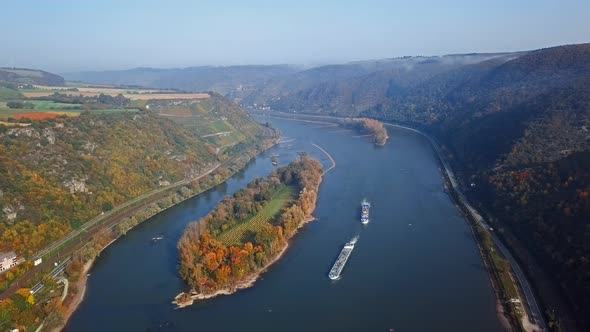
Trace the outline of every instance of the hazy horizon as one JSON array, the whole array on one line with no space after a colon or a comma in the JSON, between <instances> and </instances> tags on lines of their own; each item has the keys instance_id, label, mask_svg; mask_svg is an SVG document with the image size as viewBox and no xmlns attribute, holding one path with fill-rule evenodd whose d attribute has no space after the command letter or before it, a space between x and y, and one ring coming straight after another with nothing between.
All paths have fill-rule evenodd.
<instances>
[{"instance_id":1,"label":"hazy horizon","mask_svg":"<svg viewBox=\"0 0 590 332\"><path fill-rule=\"evenodd\" d=\"M0 55L0 67L29 67L60 73L91 70L117 70L141 67L162 68L177 68L197 66L218 66L286 64L315 66L325 64L420 55L429 56L452 54L509 52L588 42L590 31L586 13L590 12L590 4L579 0L562 3L547 1L498 2L478 4L464 0L458 0L443 4L428 0L419 5L396 1L371 1L367 3L327 1L319 4L307 0L281 3L262 1L195 4L187 1L169 1L165 4L155 1L131 1L122 3L112 0L89 3L58 0L53 2L25 3L7 3L3 6L7 14L0 22L1 30L15 32L2 34L0 41L7 48Z\"/></svg>"}]
</instances>

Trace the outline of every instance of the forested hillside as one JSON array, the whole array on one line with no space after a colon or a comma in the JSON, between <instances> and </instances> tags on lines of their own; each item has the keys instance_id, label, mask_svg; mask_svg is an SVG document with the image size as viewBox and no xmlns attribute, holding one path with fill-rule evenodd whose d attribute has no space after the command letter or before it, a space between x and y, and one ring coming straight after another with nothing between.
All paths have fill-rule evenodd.
<instances>
[{"instance_id":1,"label":"forested hillside","mask_svg":"<svg viewBox=\"0 0 590 332\"><path fill-rule=\"evenodd\" d=\"M185 108L190 109L203 102L207 108L199 115L200 126L196 127L172 121L164 116L152 111L106 113L84 112L78 117L60 117L39 122L33 121L31 125L24 127L8 127L0 125L0 251L14 250L21 256L28 256L94 217L134 197L181 180L192 178L210 169L215 165L243 152L250 144L254 144L271 135L267 128L258 125L242 111L220 97L214 96L205 101L183 101ZM221 125L230 127L237 133L220 141L203 136ZM171 105L180 103L173 101L160 101Z\"/></svg>"},{"instance_id":2,"label":"forested hillside","mask_svg":"<svg viewBox=\"0 0 590 332\"><path fill-rule=\"evenodd\" d=\"M434 76L469 64L478 63L491 59L506 59L516 56L515 54L502 54L449 55L440 57L406 57L374 61L366 61L334 66L325 66L307 70L285 78L281 78L271 82L246 98L242 103L251 104L255 102L259 104L268 104L272 109L289 112L323 113L324 114L354 116L387 102L388 96L397 95Z\"/></svg>"},{"instance_id":3,"label":"forested hillside","mask_svg":"<svg viewBox=\"0 0 590 332\"><path fill-rule=\"evenodd\" d=\"M0 87L4 86L11 87L18 85L39 85L62 86L66 85L64 79L58 75L35 69L15 68L0 68Z\"/></svg>"},{"instance_id":4,"label":"forested hillside","mask_svg":"<svg viewBox=\"0 0 590 332\"><path fill-rule=\"evenodd\" d=\"M571 301L577 320L585 327L589 327L590 307L590 197L589 159L590 144L590 44L557 47L534 51L511 60L494 59L438 75L398 95L391 95L388 102L364 114L383 119L403 122L424 128L440 138L466 186L473 182L470 192L499 223L500 228L507 227L527 248Z\"/></svg>"},{"instance_id":5,"label":"forested hillside","mask_svg":"<svg viewBox=\"0 0 590 332\"><path fill-rule=\"evenodd\" d=\"M440 59L424 59L404 68L390 69L369 74L319 83L310 88L276 98L269 102L273 109L291 112L346 116L363 116L408 124L433 133L441 142L470 193L498 222L499 230L511 231L545 269L555 285L562 290L573 307L577 321L587 327L590 323L585 317L590 317L590 230L589 190L590 186L588 155L590 148L590 44L563 46L527 52L496 55L474 61L445 66Z\"/></svg>"},{"instance_id":6,"label":"forested hillside","mask_svg":"<svg viewBox=\"0 0 590 332\"><path fill-rule=\"evenodd\" d=\"M352 114L357 114L383 102L387 95L426 80L434 75L458 68L462 66L500 57L514 57L517 53L493 53L491 54L464 54L426 57L422 56L360 61L341 64L319 66L309 69L296 65L273 65L213 67L209 66L172 69L138 68L127 70L67 73L63 75L66 79L96 84L130 85L157 88L169 88L190 91L211 91L219 93L229 98L238 100L245 105L270 106L278 110L288 111L305 109L310 112L322 111L327 112L346 110Z\"/></svg>"}]
</instances>

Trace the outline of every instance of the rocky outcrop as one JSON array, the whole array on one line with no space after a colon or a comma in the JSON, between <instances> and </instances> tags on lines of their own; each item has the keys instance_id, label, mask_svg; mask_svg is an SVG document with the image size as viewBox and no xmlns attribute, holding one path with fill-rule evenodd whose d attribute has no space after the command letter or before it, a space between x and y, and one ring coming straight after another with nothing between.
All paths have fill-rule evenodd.
<instances>
[{"instance_id":1,"label":"rocky outcrop","mask_svg":"<svg viewBox=\"0 0 590 332\"><path fill-rule=\"evenodd\" d=\"M55 132L50 128L44 128L42 132L43 137L45 137L49 143L50 144L55 144L56 136L55 137Z\"/></svg>"},{"instance_id":2,"label":"rocky outcrop","mask_svg":"<svg viewBox=\"0 0 590 332\"><path fill-rule=\"evenodd\" d=\"M85 182L87 179L78 180L76 179L71 179L71 180L64 182L64 186L69 189L70 193L75 193L80 192L87 193L88 189Z\"/></svg>"},{"instance_id":3,"label":"rocky outcrop","mask_svg":"<svg viewBox=\"0 0 590 332\"><path fill-rule=\"evenodd\" d=\"M7 133L9 136L16 137L23 137L23 136L31 138L39 138L40 134L33 128L29 127L25 127L23 128L16 128L8 130Z\"/></svg>"}]
</instances>

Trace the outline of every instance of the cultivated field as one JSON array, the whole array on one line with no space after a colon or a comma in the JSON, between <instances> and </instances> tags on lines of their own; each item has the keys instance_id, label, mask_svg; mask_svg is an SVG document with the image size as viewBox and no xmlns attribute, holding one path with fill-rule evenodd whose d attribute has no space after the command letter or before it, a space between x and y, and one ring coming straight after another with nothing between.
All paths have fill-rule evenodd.
<instances>
[{"instance_id":1,"label":"cultivated field","mask_svg":"<svg viewBox=\"0 0 590 332\"><path fill-rule=\"evenodd\" d=\"M248 220L239 224L224 232L217 237L218 240L227 245L240 245L245 234L249 231L254 231L258 230L265 225L281 211L288 203L293 201L296 197L294 188L289 186L282 186L277 192L272 199L268 201L262 210L257 214Z\"/></svg>"},{"instance_id":2,"label":"cultivated field","mask_svg":"<svg viewBox=\"0 0 590 332\"><path fill-rule=\"evenodd\" d=\"M0 87L0 100L7 100L18 99L24 97L18 91L10 89L4 87Z\"/></svg>"},{"instance_id":3,"label":"cultivated field","mask_svg":"<svg viewBox=\"0 0 590 332\"><path fill-rule=\"evenodd\" d=\"M106 87L76 87L77 91L71 91L72 87L44 86L39 85L34 89L24 89L19 91L26 97L31 98L35 98L47 96L57 93L76 96L81 95L87 97L92 96L96 96L100 94L104 94L114 96L121 94L125 97L134 100L159 100L182 99L206 99L210 97L208 93L181 93L150 89L130 89Z\"/></svg>"},{"instance_id":4,"label":"cultivated field","mask_svg":"<svg viewBox=\"0 0 590 332\"><path fill-rule=\"evenodd\" d=\"M34 109L37 110L62 110L66 109L77 110L81 110L82 105L80 104L61 103L52 101L40 100L26 100L27 103L30 103L34 105Z\"/></svg>"}]
</instances>

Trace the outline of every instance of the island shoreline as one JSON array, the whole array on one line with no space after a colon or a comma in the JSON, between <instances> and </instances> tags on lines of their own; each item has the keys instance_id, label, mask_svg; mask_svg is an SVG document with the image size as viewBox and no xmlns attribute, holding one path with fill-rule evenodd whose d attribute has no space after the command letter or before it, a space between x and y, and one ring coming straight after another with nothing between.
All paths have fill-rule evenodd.
<instances>
[{"instance_id":1,"label":"island shoreline","mask_svg":"<svg viewBox=\"0 0 590 332\"><path fill-rule=\"evenodd\" d=\"M281 251L274 256L265 266L252 273L243 280L239 281L237 284L217 290L215 292L208 294L190 292L182 292L175 296L173 301L171 303L176 305L176 309L184 308L194 304L195 301L208 299L223 295L231 295L242 289L250 288L254 286L256 281L274 264L279 261L286 252L289 246L290 239L298 233L301 228L310 222L317 219L312 215L317 207L317 197L311 209L311 213L304 218L295 229L293 235L287 240L285 245ZM323 175L327 172L323 172L320 180L318 184L318 190L323 180ZM189 298L181 299L188 294Z\"/></svg>"},{"instance_id":2,"label":"island shoreline","mask_svg":"<svg viewBox=\"0 0 590 332\"><path fill-rule=\"evenodd\" d=\"M176 305L175 309L181 309L192 305L196 301L209 299L217 297L217 296L234 294L240 290L253 287L258 279L273 265L278 262L287 251L289 247L289 241L287 241L286 245L263 267L258 271L254 272L243 280L230 287L223 288L209 294L196 293L190 292L190 300L181 301L181 297L187 292L182 292L175 296L174 300L171 303ZM294 235L305 225L310 222L316 220L316 218L312 216L308 216L296 229Z\"/></svg>"}]
</instances>

